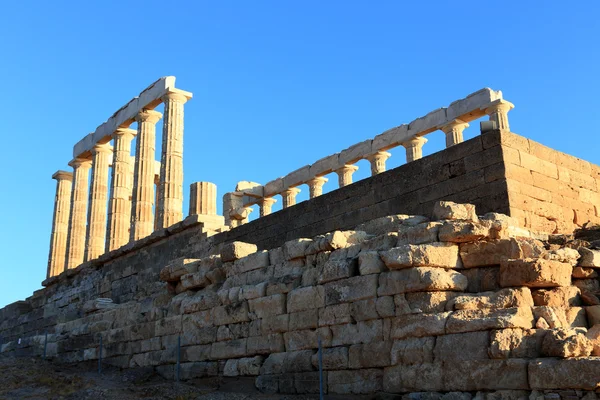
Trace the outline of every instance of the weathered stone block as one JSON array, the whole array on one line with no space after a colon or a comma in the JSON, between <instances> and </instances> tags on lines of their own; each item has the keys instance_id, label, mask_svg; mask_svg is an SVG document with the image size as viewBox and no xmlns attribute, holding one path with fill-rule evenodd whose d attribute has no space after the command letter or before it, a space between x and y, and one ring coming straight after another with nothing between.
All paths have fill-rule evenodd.
<instances>
[{"instance_id":1,"label":"weathered stone block","mask_svg":"<svg viewBox=\"0 0 600 400\"><path fill-rule=\"evenodd\" d=\"M351 323L347 324L331 326L330 328L332 336L331 343L332 346L336 346L353 344L378 342L383 340L383 325L382 320L372 320L368 321L360 321L355 324Z\"/></svg>"},{"instance_id":2,"label":"weathered stone block","mask_svg":"<svg viewBox=\"0 0 600 400\"><path fill-rule=\"evenodd\" d=\"M416 225L401 225L398 229L398 237L397 246L401 246L410 244L414 245L438 242L438 238L439 230L443 223L437 221L431 222L427 221Z\"/></svg>"},{"instance_id":3,"label":"weathered stone block","mask_svg":"<svg viewBox=\"0 0 600 400\"><path fill-rule=\"evenodd\" d=\"M328 374L328 379L327 381L329 393L348 394L363 394L372 393L383 390L383 371L379 369L362 369L364 370L348 371L330 371Z\"/></svg>"},{"instance_id":4,"label":"weathered stone block","mask_svg":"<svg viewBox=\"0 0 600 400\"><path fill-rule=\"evenodd\" d=\"M312 309L320 308L325 306L325 288L322 286L313 286L309 287L305 287L296 289L288 293L287 298L287 312L290 313Z\"/></svg>"},{"instance_id":5,"label":"weathered stone block","mask_svg":"<svg viewBox=\"0 0 600 400\"><path fill-rule=\"evenodd\" d=\"M436 336L445 334L445 326L451 313L447 312L446 313L428 314L407 314L392 319L392 322L390 336L393 339L403 339L412 337Z\"/></svg>"},{"instance_id":6,"label":"weathered stone block","mask_svg":"<svg viewBox=\"0 0 600 400\"><path fill-rule=\"evenodd\" d=\"M598 378L600 375L600 358L596 357L592 358L568 359L561 360L559 359L538 359L530 362L528 368L530 388L536 390L559 389L571 389L594 390L598 388Z\"/></svg>"},{"instance_id":7,"label":"weathered stone block","mask_svg":"<svg viewBox=\"0 0 600 400\"><path fill-rule=\"evenodd\" d=\"M359 254L358 263L360 275L366 275L379 273L387 270L387 268L379 255L378 251L368 251L366 252L362 252Z\"/></svg>"},{"instance_id":8,"label":"weathered stone block","mask_svg":"<svg viewBox=\"0 0 600 400\"><path fill-rule=\"evenodd\" d=\"M300 238L285 242L283 246L282 246L285 260L290 260L298 258L305 257L308 246L312 243L312 239L304 238Z\"/></svg>"},{"instance_id":9,"label":"weathered stone block","mask_svg":"<svg viewBox=\"0 0 600 400\"><path fill-rule=\"evenodd\" d=\"M291 331L307 329L315 329L318 327L319 311L318 309L313 309L292 313L289 314L289 330Z\"/></svg>"},{"instance_id":10,"label":"weathered stone block","mask_svg":"<svg viewBox=\"0 0 600 400\"><path fill-rule=\"evenodd\" d=\"M329 259L323 266L319 273L318 278L318 283L321 284L345 278L348 278L357 275L358 267L356 259L344 259L340 260L336 259Z\"/></svg>"},{"instance_id":11,"label":"weathered stone block","mask_svg":"<svg viewBox=\"0 0 600 400\"><path fill-rule=\"evenodd\" d=\"M230 305L215 307L217 308L212 309L212 313L213 321L214 325L224 325L242 322L246 322L250 320L248 313L248 302L238 302Z\"/></svg>"},{"instance_id":12,"label":"weathered stone block","mask_svg":"<svg viewBox=\"0 0 600 400\"><path fill-rule=\"evenodd\" d=\"M583 267L600 268L600 250L594 250L583 247L579 247L579 253L581 254L581 258L579 260L579 266Z\"/></svg>"},{"instance_id":13,"label":"weathered stone block","mask_svg":"<svg viewBox=\"0 0 600 400\"><path fill-rule=\"evenodd\" d=\"M348 361L349 357L348 352L348 347L336 347L330 348L322 349L322 362L323 370L342 370L348 368ZM319 366L319 357L318 353L313 354L311 359L312 365L317 370Z\"/></svg>"},{"instance_id":14,"label":"weathered stone block","mask_svg":"<svg viewBox=\"0 0 600 400\"><path fill-rule=\"evenodd\" d=\"M540 259L528 259L522 260L506 260L501 263L499 279L500 286L505 287L515 286L542 287L570 286L571 280L572 266L566 263L555 261Z\"/></svg>"},{"instance_id":15,"label":"weathered stone block","mask_svg":"<svg viewBox=\"0 0 600 400\"><path fill-rule=\"evenodd\" d=\"M234 340L217 342L211 344L210 358L213 360L221 359L238 358L245 356L247 353L247 338Z\"/></svg>"},{"instance_id":16,"label":"weathered stone block","mask_svg":"<svg viewBox=\"0 0 600 400\"><path fill-rule=\"evenodd\" d=\"M541 306L568 307L581 305L580 290L579 288L572 286L560 287L549 289L540 289L532 291L532 296L535 306Z\"/></svg>"},{"instance_id":17,"label":"weathered stone block","mask_svg":"<svg viewBox=\"0 0 600 400\"><path fill-rule=\"evenodd\" d=\"M254 270L258 269L265 268L269 265L269 253L266 249L262 251L258 251L236 260L233 265L233 272L236 274L240 274Z\"/></svg>"},{"instance_id":18,"label":"weathered stone block","mask_svg":"<svg viewBox=\"0 0 600 400\"><path fill-rule=\"evenodd\" d=\"M325 305L331 305L346 302L351 302L377 296L377 283L378 279L377 275L367 275L365 276L357 276L329 283L324 285L325 295Z\"/></svg>"},{"instance_id":19,"label":"weathered stone block","mask_svg":"<svg viewBox=\"0 0 600 400\"><path fill-rule=\"evenodd\" d=\"M402 293L425 291L464 291L468 283L465 276L455 271L440 268L422 267L417 267L402 270L386 272L379 275L379 286L377 290L379 296L392 295Z\"/></svg>"},{"instance_id":20,"label":"weathered stone block","mask_svg":"<svg viewBox=\"0 0 600 400\"><path fill-rule=\"evenodd\" d=\"M446 333L454 333L480 331L493 329L518 328L531 329L534 325L534 318L530 307L523 307L521 308L512 308L492 310L461 310L453 312L448 318L446 326Z\"/></svg>"},{"instance_id":21,"label":"weathered stone block","mask_svg":"<svg viewBox=\"0 0 600 400\"><path fill-rule=\"evenodd\" d=\"M349 362L348 367L351 369L357 369L370 368L385 367L391 365L390 353L391 355L392 342L388 341L381 342L378 342L366 344L356 344L349 347Z\"/></svg>"},{"instance_id":22,"label":"weathered stone block","mask_svg":"<svg viewBox=\"0 0 600 400\"><path fill-rule=\"evenodd\" d=\"M286 313L286 294L277 294L271 296L263 297L251 300L248 301L249 311L249 317L252 319L265 318L271 316L278 315Z\"/></svg>"},{"instance_id":23,"label":"weathered stone block","mask_svg":"<svg viewBox=\"0 0 600 400\"><path fill-rule=\"evenodd\" d=\"M434 204L434 206L432 214L434 219L439 220L460 220L479 221L475 210L475 206L471 204L459 204L449 201L439 201Z\"/></svg>"},{"instance_id":24,"label":"weathered stone block","mask_svg":"<svg viewBox=\"0 0 600 400\"><path fill-rule=\"evenodd\" d=\"M490 233L488 228L481 224L476 222L464 221L446 221L439 229L439 240L443 242L461 243L472 242L488 237Z\"/></svg>"},{"instance_id":25,"label":"weathered stone block","mask_svg":"<svg viewBox=\"0 0 600 400\"><path fill-rule=\"evenodd\" d=\"M417 364L432 363L434 359L433 352L436 339L435 337L410 337L402 340L394 340L391 350L391 364L394 365L400 364L409 365Z\"/></svg>"},{"instance_id":26,"label":"weathered stone block","mask_svg":"<svg viewBox=\"0 0 600 400\"><path fill-rule=\"evenodd\" d=\"M285 351L285 346L283 336L281 333L272 334L261 336L249 337L247 340L247 350L246 354L250 355L259 354L265 354L276 353Z\"/></svg>"},{"instance_id":27,"label":"weathered stone block","mask_svg":"<svg viewBox=\"0 0 600 400\"><path fill-rule=\"evenodd\" d=\"M492 330L490 339L489 356L494 359L523 358L533 358L540 357L541 353L542 342L546 334L546 330L536 329L503 329L501 330Z\"/></svg>"},{"instance_id":28,"label":"weathered stone block","mask_svg":"<svg viewBox=\"0 0 600 400\"><path fill-rule=\"evenodd\" d=\"M535 240L510 238L506 239L484 241L479 241L471 243L465 243L460 245L460 256L465 268L499 265L505 260L510 259L534 258L539 256L546 250L541 242Z\"/></svg>"},{"instance_id":29,"label":"weathered stone block","mask_svg":"<svg viewBox=\"0 0 600 400\"><path fill-rule=\"evenodd\" d=\"M199 311L208 310L217 306L221 303L217 295L214 291L205 291L199 292L192 296L186 298L182 300L180 308L182 314L187 314L194 313Z\"/></svg>"},{"instance_id":30,"label":"weathered stone block","mask_svg":"<svg viewBox=\"0 0 600 400\"><path fill-rule=\"evenodd\" d=\"M320 336L324 347L328 347L331 342L331 330L327 327L323 327L315 330L303 330L287 332L284 335L286 346L286 351L292 351L308 349L314 349L318 348L318 339Z\"/></svg>"},{"instance_id":31,"label":"weathered stone block","mask_svg":"<svg viewBox=\"0 0 600 400\"><path fill-rule=\"evenodd\" d=\"M327 326L332 325L343 324L352 322L351 311L351 305L348 303L338 304L329 306L319 309L319 326Z\"/></svg>"},{"instance_id":32,"label":"weathered stone block","mask_svg":"<svg viewBox=\"0 0 600 400\"><path fill-rule=\"evenodd\" d=\"M176 260L171 264L163 268L160 272L160 280L168 282L175 282L179 281L180 277L183 275L196 272L198 269L198 259L191 259L181 258Z\"/></svg>"},{"instance_id":33,"label":"weathered stone block","mask_svg":"<svg viewBox=\"0 0 600 400\"><path fill-rule=\"evenodd\" d=\"M438 336L435 343L434 356L436 361L451 362L461 362L467 360L474 360L489 359L488 354L488 347L490 342L489 331L481 331L479 332L472 332L456 334L450 334Z\"/></svg>"},{"instance_id":34,"label":"weathered stone block","mask_svg":"<svg viewBox=\"0 0 600 400\"><path fill-rule=\"evenodd\" d=\"M232 242L224 245L223 246L220 253L222 262L227 262L234 261L247 256L257 251L257 245L248 243L237 241Z\"/></svg>"},{"instance_id":35,"label":"weathered stone block","mask_svg":"<svg viewBox=\"0 0 600 400\"><path fill-rule=\"evenodd\" d=\"M474 295L459 295L448 303L449 310L488 309L508 308L517 307L534 307L533 299L529 288L517 288L515 289L503 289L497 292L484 292Z\"/></svg>"},{"instance_id":36,"label":"weathered stone block","mask_svg":"<svg viewBox=\"0 0 600 400\"><path fill-rule=\"evenodd\" d=\"M446 304L450 302L454 298L461 294L457 292L445 291L439 292L418 292L402 294L394 296L396 307L396 315L398 315L413 313L438 313L446 311Z\"/></svg>"},{"instance_id":37,"label":"weathered stone block","mask_svg":"<svg viewBox=\"0 0 600 400\"><path fill-rule=\"evenodd\" d=\"M586 336L586 331L583 329L554 329L547 332L542 343L542 355L550 357L559 357L563 358L574 357L585 357L591 355L593 348L593 344Z\"/></svg>"},{"instance_id":38,"label":"weathered stone block","mask_svg":"<svg viewBox=\"0 0 600 400\"><path fill-rule=\"evenodd\" d=\"M382 259L386 266L391 269L398 269L423 266L429 267L456 268L462 268L462 263L458 255L458 246L446 243L431 243L433 244L411 245L403 245L380 253Z\"/></svg>"}]
</instances>

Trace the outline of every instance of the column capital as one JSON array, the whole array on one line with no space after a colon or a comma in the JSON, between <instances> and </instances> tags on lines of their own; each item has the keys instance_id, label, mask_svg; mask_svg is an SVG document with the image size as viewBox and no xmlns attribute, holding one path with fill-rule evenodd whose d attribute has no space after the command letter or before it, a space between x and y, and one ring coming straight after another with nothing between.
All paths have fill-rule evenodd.
<instances>
[{"instance_id":1,"label":"column capital","mask_svg":"<svg viewBox=\"0 0 600 400\"><path fill-rule=\"evenodd\" d=\"M136 122L144 122L155 123L159 121L162 117L162 115L159 111L143 109L138 113L135 117Z\"/></svg>"},{"instance_id":2,"label":"column capital","mask_svg":"<svg viewBox=\"0 0 600 400\"><path fill-rule=\"evenodd\" d=\"M192 98L192 93L180 90L175 89L171 89L170 91L161 96L161 100L164 102L170 101L174 101L179 103L184 104L189 100Z\"/></svg>"},{"instance_id":3,"label":"column capital","mask_svg":"<svg viewBox=\"0 0 600 400\"><path fill-rule=\"evenodd\" d=\"M113 138L118 137L127 136L125 135L130 135L134 138L137 134L137 130L128 128L119 128L115 130L112 135Z\"/></svg>"},{"instance_id":4,"label":"column capital","mask_svg":"<svg viewBox=\"0 0 600 400\"><path fill-rule=\"evenodd\" d=\"M358 166L349 164L346 164L336 169L335 172L339 174L342 173L354 172L358 170L359 168Z\"/></svg>"},{"instance_id":5,"label":"column capital","mask_svg":"<svg viewBox=\"0 0 600 400\"><path fill-rule=\"evenodd\" d=\"M69 162L68 165L76 169L81 167L86 168L91 168L92 164L92 160L90 159L84 158L80 158L78 157Z\"/></svg>"},{"instance_id":6,"label":"column capital","mask_svg":"<svg viewBox=\"0 0 600 400\"><path fill-rule=\"evenodd\" d=\"M497 112L502 112L506 113L514 108L514 104L510 102L503 99L498 99L481 108L485 111L485 113L489 115L489 114Z\"/></svg>"},{"instance_id":7,"label":"column capital","mask_svg":"<svg viewBox=\"0 0 600 400\"><path fill-rule=\"evenodd\" d=\"M62 170L58 170L52 175L52 179L56 179L58 181L65 180L72 181L73 179L73 174L70 172Z\"/></svg>"},{"instance_id":8,"label":"column capital","mask_svg":"<svg viewBox=\"0 0 600 400\"><path fill-rule=\"evenodd\" d=\"M266 206L272 205L278 201L275 198L271 197L265 197L258 200L259 205L268 205Z\"/></svg>"},{"instance_id":9,"label":"column capital","mask_svg":"<svg viewBox=\"0 0 600 400\"><path fill-rule=\"evenodd\" d=\"M288 194L297 195L302 190L296 187L290 187L292 188L288 188L282 191L281 194Z\"/></svg>"},{"instance_id":10,"label":"column capital","mask_svg":"<svg viewBox=\"0 0 600 400\"><path fill-rule=\"evenodd\" d=\"M470 126L468 123L460 119L455 119L440 128L444 133L449 133L453 131L454 130L458 130L462 131Z\"/></svg>"},{"instance_id":11,"label":"column capital","mask_svg":"<svg viewBox=\"0 0 600 400\"><path fill-rule=\"evenodd\" d=\"M422 137L413 137L413 138L401 143L402 146L406 148L418 147L422 147L428 140L426 138Z\"/></svg>"},{"instance_id":12,"label":"column capital","mask_svg":"<svg viewBox=\"0 0 600 400\"><path fill-rule=\"evenodd\" d=\"M308 185L315 184L323 184L327 182L328 182L329 179L323 176L317 176L311 179L306 182Z\"/></svg>"},{"instance_id":13,"label":"column capital","mask_svg":"<svg viewBox=\"0 0 600 400\"><path fill-rule=\"evenodd\" d=\"M391 157L391 153L384 151L377 151L377 152L370 154L365 157L371 164L371 175L373 176L380 173L385 172L386 168L386 160Z\"/></svg>"},{"instance_id":14,"label":"column capital","mask_svg":"<svg viewBox=\"0 0 600 400\"><path fill-rule=\"evenodd\" d=\"M92 155L95 155L100 153L104 153L108 154L112 153L113 149L113 148L110 144L106 143L107 144L97 144L93 147L91 151Z\"/></svg>"}]
</instances>

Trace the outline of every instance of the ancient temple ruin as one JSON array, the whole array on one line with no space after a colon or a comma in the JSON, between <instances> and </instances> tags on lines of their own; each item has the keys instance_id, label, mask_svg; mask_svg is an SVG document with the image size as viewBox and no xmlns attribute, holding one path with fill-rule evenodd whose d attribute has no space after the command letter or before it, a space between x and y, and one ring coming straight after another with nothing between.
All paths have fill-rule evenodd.
<instances>
[{"instance_id":1,"label":"ancient temple ruin","mask_svg":"<svg viewBox=\"0 0 600 400\"><path fill-rule=\"evenodd\" d=\"M430 113L262 184L241 180L223 195L223 215L217 215L217 187L208 181L191 184L189 215L183 213L183 106L193 95L175 87L175 77L162 78L151 85L74 146L73 172L59 171L52 176L57 182L47 279L31 297L0 309L0 356L39 356L43 350L56 362L71 363L98 361L126 369L152 366L164 378L251 377L262 392L318 393L320 383L333 394L399 394L428 392L434 398L580 398L593 399L600 382L600 167L510 132L508 113L514 106L498 91L485 88ZM426 135L441 131L446 137L446 148L423 158ZM390 148L405 147L407 163L387 171ZM370 162L371 177L352 182L359 160ZM463 130L479 121L480 135L463 141ZM162 154L155 154L156 126L162 118ZM323 193L330 173L338 175L337 189ZM295 198L302 186L308 187L310 199L298 203ZM260 215L250 222L251 207L258 206ZM278 196L283 209L271 212ZM154 109L164 102L164 117ZM135 156L130 156L135 136Z\"/></svg>"}]
</instances>

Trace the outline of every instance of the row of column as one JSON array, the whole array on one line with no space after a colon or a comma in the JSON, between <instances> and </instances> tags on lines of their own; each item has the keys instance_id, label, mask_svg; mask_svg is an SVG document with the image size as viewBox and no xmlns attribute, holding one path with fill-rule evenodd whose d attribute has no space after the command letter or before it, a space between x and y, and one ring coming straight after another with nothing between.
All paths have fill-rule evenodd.
<instances>
[{"instance_id":1,"label":"row of column","mask_svg":"<svg viewBox=\"0 0 600 400\"><path fill-rule=\"evenodd\" d=\"M179 92L170 92L163 96L164 112L160 176L155 192L155 168L156 124L163 115L155 110L141 110L136 117L138 129L119 128L112 135L114 146L107 144L98 144L91 150L91 157L73 159L69 164L73 169L73 174L61 170L52 176L57 182L57 187L47 276L54 276L67 269L75 268L85 261L92 260L107 252L150 235L154 230L168 227L183 219L183 129L184 106L188 98ZM131 142L137 136L134 163L131 156ZM112 156L112 178L109 192L109 169ZM156 218L152 213L156 201ZM88 176L91 168L91 179L88 186Z\"/></svg>"}]
</instances>

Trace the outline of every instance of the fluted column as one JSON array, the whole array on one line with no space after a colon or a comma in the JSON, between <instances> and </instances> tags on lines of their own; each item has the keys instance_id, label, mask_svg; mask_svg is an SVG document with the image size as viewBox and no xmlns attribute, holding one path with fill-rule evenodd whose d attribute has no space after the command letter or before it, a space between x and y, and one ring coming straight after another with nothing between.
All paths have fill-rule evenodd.
<instances>
[{"instance_id":1,"label":"fluted column","mask_svg":"<svg viewBox=\"0 0 600 400\"><path fill-rule=\"evenodd\" d=\"M88 222L86 236L86 247L85 260L87 261L95 259L104 253L107 222L108 179L110 158L112 151L111 145L105 144L93 146L92 152L92 170L90 188L88 215Z\"/></svg>"},{"instance_id":2,"label":"fluted column","mask_svg":"<svg viewBox=\"0 0 600 400\"><path fill-rule=\"evenodd\" d=\"M130 234L130 241L135 241L150 235L153 231L154 226L153 209L154 198L155 138L155 125L161 117L161 113L153 110L143 110L135 117L138 124L138 134L136 142L136 155L134 169L134 184L132 196L132 214Z\"/></svg>"},{"instance_id":3,"label":"fluted column","mask_svg":"<svg viewBox=\"0 0 600 400\"><path fill-rule=\"evenodd\" d=\"M514 104L502 99L500 99L493 102L485 109L485 113L489 116L489 120L496 122L497 129L509 131L510 129L508 119L508 112L514 108Z\"/></svg>"},{"instance_id":4,"label":"fluted column","mask_svg":"<svg viewBox=\"0 0 600 400\"><path fill-rule=\"evenodd\" d=\"M338 175L339 188L349 185L353 183L352 177L353 173L358 170L358 166L352 165L347 164L336 170L335 171Z\"/></svg>"},{"instance_id":5,"label":"fluted column","mask_svg":"<svg viewBox=\"0 0 600 400\"><path fill-rule=\"evenodd\" d=\"M371 175L373 176L386 171L386 160L392 155L388 152L382 151L377 152L367 156L367 160L371 163Z\"/></svg>"},{"instance_id":6,"label":"fluted column","mask_svg":"<svg viewBox=\"0 0 600 400\"><path fill-rule=\"evenodd\" d=\"M259 207L260 211L260 217L263 217L272 213L272 208L273 204L277 201L273 198L260 198L258 202Z\"/></svg>"},{"instance_id":7,"label":"fluted column","mask_svg":"<svg viewBox=\"0 0 600 400\"><path fill-rule=\"evenodd\" d=\"M459 119L454 119L453 121L446 125L440 129L445 133L446 141L446 146L447 148L457 144L463 142L463 132L469 125L469 124Z\"/></svg>"},{"instance_id":8,"label":"fluted column","mask_svg":"<svg viewBox=\"0 0 600 400\"><path fill-rule=\"evenodd\" d=\"M283 209L287 208L296 204L296 197L297 195L300 191L301 190L295 187L293 188L289 188L285 190L281 193L282 199Z\"/></svg>"},{"instance_id":9,"label":"fluted column","mask_svg":"<svg viewBox=\"0 0 600 400\"><path fill-rule=\"evenodd\" d=\"M70 208L67 247L67 253L65 266L65 270L74 268L83 263L85 252L87 212L88 200L88 188L89 170L92 165L91 160L80 158L76 158L68 164L74 168L74 176Z\"/></svg>"},{"instance_id":10,"label":"fluted column","mask_svg":"<svg viewBox=\"0 0 600 400\"><path fill-rule=\"evenodd\" d=\"M70 204L72 188L73 174L65 171L58 171L51 177L57 181L53 217L47 274L47 278L57 275L64 271L65 266L67 242L70 208Z\"/></svg>"},{"instance_id":11,"label":"fluted column","mask_svg":"<svg viewBox=\"0 0 600 400\"><path fill-rule=\"evenodd\" d=\"M158 216L158 229L165 228L183 220L183 145L184 123L184 104L188 99L182 93L170 92L162 97L164 104L164 115L162 141L160 180L158 187L158 202L156 207Z\"/></svg>"},{"instance_id":12,"label":"fluted column","mask_svg":"<svg viewBox=\"0 0 600 400\"><path fill-rule=\"evenodd\" d=\"M423 145L427 142L427 139L423 137L415 137L401 144L406 148L406 158L407 162L411 162L422 158L422 149Z\"/></svg>"},{"instance_id":13,"label":"fluted column","mask_svg":"<svg viewBox=\"0 0 600 400\"><path fill-rule=\"evenodd\" d=\"M133 167L131 153L131 142L137 132L132 129L120 128L113 133L114 147L113 163L108 214L108 224L106 246L106 251L112 251L126 244L129 240L129 230L131 218L131 200L133 184Z\"/></svg>"},{"instance_id":14,"label":"fluted column","mask_svg":"<svg viewBox=\"0 0 600 400\"><path fill-rule=\"evenodd\" d=\"M189 215L216 215L216 204L217 188L215 184L210 182L195 182L190 185L190 194Z\"/></svg>"},{"instance_id":15,"label":"fluted column","mask_svg":"<svg viewBox=\"0 0 600 400\"><path fill-rule=\"evenodd\" d=\"M309 193L310 199L317 197L321 195L322 195L323 189L324 184L328 181L328 179L324 177L315 177L307 182L307 183L309 187Z\"/></svg>"}]
</instances>

